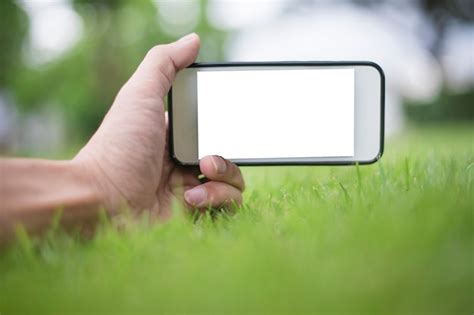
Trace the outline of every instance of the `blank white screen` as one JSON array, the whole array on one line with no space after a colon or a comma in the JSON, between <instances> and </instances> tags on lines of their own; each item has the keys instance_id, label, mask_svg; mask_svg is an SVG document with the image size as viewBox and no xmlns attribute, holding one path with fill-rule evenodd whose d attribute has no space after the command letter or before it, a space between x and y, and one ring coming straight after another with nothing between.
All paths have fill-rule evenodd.
<instances>
[{"instance_id":1,"label":"blank white screen","mask_svg":"<svg viewBox=\"0 0 474 315\"><path fill-rule=\"evenodd\" d=\"M199 158L215 154L230 159L321 157L335 157L354 156L354 69L307 69L303 70L252 70L230 71L197 71L198 153Z\"/></svg>"}]
</instances>

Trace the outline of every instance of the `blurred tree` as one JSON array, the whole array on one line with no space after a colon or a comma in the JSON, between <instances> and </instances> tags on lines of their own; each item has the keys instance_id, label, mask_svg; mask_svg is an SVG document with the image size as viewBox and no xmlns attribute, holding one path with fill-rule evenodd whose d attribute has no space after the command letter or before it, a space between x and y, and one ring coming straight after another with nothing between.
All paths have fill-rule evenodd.
<instances>
[{"instance_id":1,"label":"blurred tree","mask_svg":"<svg viewBox=\"0 0 474 315\"><path fill-rule=\"evenodd\" d=\"M84 34L75 47L57 59L37 67L27 68L15 73L15 93L18 104L25 111L48 104L56 105L64 113L69 136L75 136L77 141L82 141L90 136L97 127L119 89L132 73L149 48L157 44L174 40L175 36L169 35L171 30L164 30L157 14L161 7L150 0L103 0L99 1L83 0L74 0L73 5L84 21ZM201 0L198 5L199 17L193 30L201 35L204 57L206 53L216 58L223 58L222 48L225 36L223 32L212 27L206 20L206 1ZM187 17L175 16L179 20ZM8 32L11 36L15 32Z\"/></svg>"},{"instance_id":2,"label":"blurred tree","mask_svg":"<svg viewBox=\"0 0 474 315\"><path fill-rule=\"evenodd\" d=\"M419 5L427 18L435 34L429 48L435 58L439 59L445 83L445 87L442 90L438 98L429 103L417 103L407 102L404 107L406 113L411 120L418 122L466 121L474 121L474 86L471 86L468 90L460 92L453 92L448 89L446 83L446 74L451 70L445 68L441 60L445 48L447 31L450 26L456 23L474 23L474 1L470 0L419 0ZM474 52L471 50L471 59Z\"/></svg>"},{"instance_id":3,"label":"blurred tree","mask_svg":"<svg viewBox=\"0 0 474 315\"><path fill-rule=\"evenodd\" d=\"M17 57L21 55L24 40L28 30L28 20L24 11L12 0L4 0L0 2L0 30L1 28L0 37L0 89L6 89L12 84L12 80L17 72L22 67L21 59Z\"/></svg>"},{"instance_id":4,"label":"blurred tree","mask_svg":"<svg viewBox=\"0 0 474 315\"><path fill-rule=\"evenodd\" d=\"M474 1L470 0L419 0L419 5L427 17L436 34L434 39L430 46L430 49L434 55L438 58L441 56L445 39L446 32L449 25L455 22L474 23Z\"/></svg>"},{"instance_id":5,"label":"blurred tree","mask_svg":"<svg viewBox=\"0 0 474 315\"><path fill-rule=\"evenodd\" d=\"M410 120L417 123L428 123L455 122L470 122L474 121L474 88L461 93L453 93L445 89L444 89L435 100L428 102L405 102L404 107L405 112Z\"/></svg>"},{"instance_id":6,"label":"blurred tree","mask_svg":"<svg viewBox=\"0 0 474 315\"><path fill-rule=\"evenodd\" d=\"M435 34L432 42L429 46L430 50L436 58L439 58L441 55L445 39L446 32L449 26L457 22L470 23L474 23L474 0L416 0L408 3L411 5L413 4L420 9L425 16ZM397 7L402 7L408 4L402 1L378 0L353 0L357 5L374 7L387 4Z\"/></svg>"},{"instance_id":7,"label":"blurred tree","mask_svg":"<svg viewBox=\"0 0 474 315\"><path fill-rule=\"evenodd\" d=\"M460 23L474 24L474 0L416 0L411 3L418 7L425 17L434 33L433 40L429 43L428 48L438 61L441 68L444 81L444 85L438 98L430 102L405 102L404 107L405 112L410 119L415 122L422 123L450 121L470 121L474 120L474 85L464 91L458 92L450 91L446 82L450 69L445 68L442 59L446 43L446 38L447 32L450 26ZM373 7L384 4L388 4L396 7L406 5L404 2L391 1L387 0L383 1L375 0L353 0L356 4Z\"/></svg>"}]
</instances>

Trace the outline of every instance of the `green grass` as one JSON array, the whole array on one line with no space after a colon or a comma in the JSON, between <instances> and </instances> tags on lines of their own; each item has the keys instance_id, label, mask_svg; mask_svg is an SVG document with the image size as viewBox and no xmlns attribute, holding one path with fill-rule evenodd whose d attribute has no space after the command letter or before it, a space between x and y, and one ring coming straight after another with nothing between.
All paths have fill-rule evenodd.
<instances>
[{"instance_id":1,"label":"green grass","mask_svg":"<svg viewBox=\"0 0 474 315\"><path fill-rule=\"evenodd\" d=\"M447 127L429 130L412 130L388 142L386 152L381 162L371 166L349 167L277 167L244 169L248 187L245 205L233 216L219 215L213 221L208 215L194 222L178 211L172 220L165 224L129 223L122 233L105 223L93 240L84 241L54 231L39 245L35 245L26 237L0 255L0 314L74 313L202 313L223 314L232 313L327 314L353 313L372 314L472 314L474 310L474 228L473 223L474 131L472 127Z\"/></svg>"}]
</instances>

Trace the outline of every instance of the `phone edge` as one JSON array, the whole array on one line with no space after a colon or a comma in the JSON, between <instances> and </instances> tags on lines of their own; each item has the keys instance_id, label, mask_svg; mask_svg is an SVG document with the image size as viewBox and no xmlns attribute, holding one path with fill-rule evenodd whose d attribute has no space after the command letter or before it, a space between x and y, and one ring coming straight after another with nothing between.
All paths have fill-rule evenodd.
<instances>
[{"instance_id":1,"label":"phone edge","mask_svg":"<svg viewBox=\"0 0 474 315\"><path fill-rule=\"evenodd\" d=\"M237 165L242 166L311 166L309 165L330 166L361 165L368 165L373 164L380 160L383 155L385 146L385 74L381 66L375 62L371 61L278 61L274 62L239 62L211 63L203 62L193 63L186 68L213 67L240 66L267 66L280 65L295 66L316 65L337 66L341 65L370 66L376 69L380 76L380 94L381 98L380 103L381 110L380 117L380 148L378 153L373 159L365 161L348 161L320 162L301 161L301 162L292 161L286 162L238 162ZM168 139L169 155L173 161L182 166L198 166L199 162L195 164L182 162L175 154L174 147L172 108L172 85L167 95L168 119Z\"/></svg>"}]
</instances>

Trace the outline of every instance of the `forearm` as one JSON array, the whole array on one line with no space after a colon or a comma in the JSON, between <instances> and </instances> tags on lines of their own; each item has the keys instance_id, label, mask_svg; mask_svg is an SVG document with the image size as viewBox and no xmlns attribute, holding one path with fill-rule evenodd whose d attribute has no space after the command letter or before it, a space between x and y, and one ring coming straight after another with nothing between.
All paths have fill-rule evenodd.
<instances>
[{"instance_id":1,"label":"forearm","mask_svg":"<svg viewBox=\"0 0 474 315\"><path fill-rule=\"evenodd\" d=\"M0 159L0 243L7 241L14 235L15 226L21 224L29 233L38 233L49 226L52 218L57 211L61 211L61 224L68 226L79 224L89 224L98 219L98 213L101 203L101 199L99 195L90 184L84 174L70 161L55 161L32 159Z\"/></svg>"}]
</instances>

